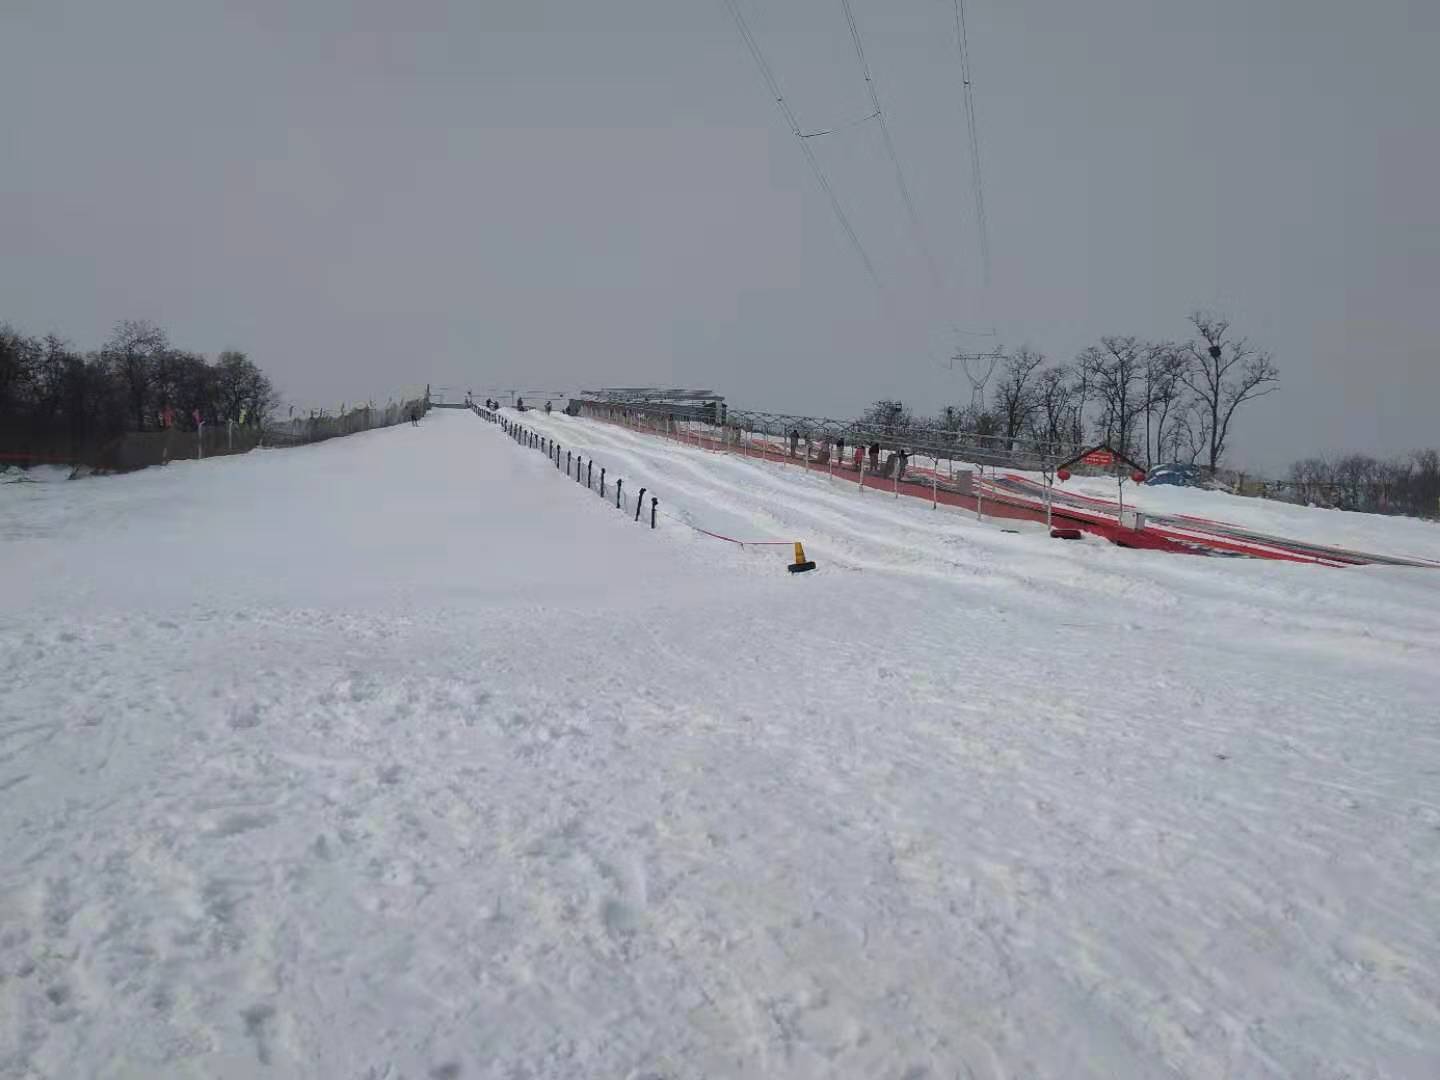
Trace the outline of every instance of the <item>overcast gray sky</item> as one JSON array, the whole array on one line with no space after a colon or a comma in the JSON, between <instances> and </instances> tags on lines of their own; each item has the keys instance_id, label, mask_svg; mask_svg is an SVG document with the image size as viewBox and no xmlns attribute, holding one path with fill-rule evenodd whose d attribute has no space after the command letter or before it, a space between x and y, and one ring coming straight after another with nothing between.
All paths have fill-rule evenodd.
<instances>
[{"instance_id":1,"label":"overcast gray sky","mask_svg":"<svg viewBox=\"0 0 1440 1080\"><path fill-rule=\"evenodd\" d=\"M1440 5L1433 0L1088 0L966 0L994 268L989 290L981 282L950 0L851 0L870 63L942 282L937 288L911 232L874 122L810 140L884 285L877 290L844 238L720 0L417 0L347 3L330 0L0 0L0 319L95 347L118 318L152 318L186 348L248 350L301 405L384 398L428 381L483 389L658 382L712 387L746 406L848 415L879 396L898 396L925 413L970 395L943 360L958 347L1029 344L1064 360L1105 332L1180 338L1191 307L1217 307L1278 359L1284 389L1252 407L1235 432L1234 461L1274 471L1301 454L1351 448L1386 454L1440 441ZM871 109L839 0L738 0L803 127L814 131L863 118Z\"/></svg>"}]
</instances>

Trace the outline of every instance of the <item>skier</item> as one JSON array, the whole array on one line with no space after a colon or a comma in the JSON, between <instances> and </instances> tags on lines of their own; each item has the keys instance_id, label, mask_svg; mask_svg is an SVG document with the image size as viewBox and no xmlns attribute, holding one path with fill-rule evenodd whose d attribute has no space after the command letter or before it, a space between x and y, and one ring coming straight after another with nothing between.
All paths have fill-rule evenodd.
<instances>
[{"instance_id":1,"label":"skier","mask_svg":"<svg viewBox=\"0 0 1440 1080\"><path fill-rule=\"evenodd\" d=\"M551 415L552 409L552 405L551 401L547 400L544 407L544 411L547 416Z\"/></svg>"},{"instance_id":2,"label":"skier","mask_svg":"<svg viewBox=\"0 0 1440 1080\"><path fill-rule=\"evenodd\" d=\"M792 429L790 436L790 455L792 458L797 456L797 451L799 439L799 435L798 430Z\"/></svg>"},{"instance_id":3,"label":"skier","mask_svg":"<svg viewBox=\"0 0 1440 1080\"><path fill-rule=\"evenodd\" d=\"M908 453L903 449L899 449L897 453L896 470L895 477L897 481L903 478L908 459Z\"/></svg>"},{"instance_id":4,"label":"skier","mask_svg":"<svg viewBox=\"0 0 1440 1080\"><path fill-rule=\"evenodd\" d=\"M418 406L412 408L410 417L412 425L418 427L418 424L420 416L420 412Z\"/></svg>"},{"instance_id":5,"label":"skier","mask_svg":"<svg viewBox=\"0 0 1440 1080\"><path fill-rule=\"evenodd\" d=\"M878 471L879 465L880 445L878 441L870 443L869 452L869 461L871 472Z\"/></svg>"}]
</instances>

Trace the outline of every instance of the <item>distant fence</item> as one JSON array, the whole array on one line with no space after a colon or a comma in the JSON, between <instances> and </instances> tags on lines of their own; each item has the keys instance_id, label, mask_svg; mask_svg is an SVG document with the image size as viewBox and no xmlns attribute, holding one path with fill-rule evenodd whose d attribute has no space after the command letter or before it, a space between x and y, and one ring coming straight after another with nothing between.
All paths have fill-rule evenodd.
<instances>
[{"instance_id":1,"label":"distant fence","mask_svg":"<svg viewBox=\"0 0 1440 1080\"><path fill-rule=\"evenodd\" d=\"M102 472L128 472L177 460L198 459L242 453L264 446L297 446L401 423L413 416L422 416L430 409L428 399L421 397L380 407L362 406L338 415L320 414L258 424L210 423L186 430L176 426L150 431L130 432L103 443L64 440L30 441L22 450L6 451L0 446L0 466L50 464L84 467Z\"/></svg>"},{"instance_id":2,"label":"distant fence","mask_svg":"<svg viewBox=\"0 0 1440 1080\"><path fill-rule=\"evenodd\" d=\"M263 429L263 445L300 445L395 425L426 414L431 406L428 398L417 398L380 407L365 405L335 416L323 415L267 422Z\"/></svg>"}]
</instances>

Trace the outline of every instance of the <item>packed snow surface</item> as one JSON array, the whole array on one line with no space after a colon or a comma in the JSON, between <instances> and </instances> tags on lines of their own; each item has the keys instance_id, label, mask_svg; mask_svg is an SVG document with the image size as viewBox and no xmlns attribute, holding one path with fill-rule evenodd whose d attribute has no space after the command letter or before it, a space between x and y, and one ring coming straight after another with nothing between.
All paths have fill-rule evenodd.
<instances>
[{"instance_id":1,"label":"packed snow surface","mask_svg":"<svg viewBox=\"0 0 1440 1080\"><path fill-rule=\"evenodd\" d=\"M1060 541L781 466L724 456L562 416L525 418L573 452L661 499L655 532L467 412L312 446L54 484L0 486L0 1077L445 1077L1416 1077L1440 1076L1440 572L1189 558ZM1423 526L1371 518L1345 527L1361 547L1407 550ZM803 540L818 573L786 575L787 547L735 547L683 524L746 540Z\"/></svg>"}]
</instances>

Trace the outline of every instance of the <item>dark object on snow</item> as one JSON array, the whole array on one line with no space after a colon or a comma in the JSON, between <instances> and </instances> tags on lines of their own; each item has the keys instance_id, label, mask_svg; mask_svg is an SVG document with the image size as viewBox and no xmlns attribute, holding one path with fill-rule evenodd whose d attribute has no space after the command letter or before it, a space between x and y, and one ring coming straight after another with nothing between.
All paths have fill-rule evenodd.
<instances>
[{"instance_id":1,"label":"dark object on snow","mask_svg":"<svg viewBox=\"0 0 1440 1080\"><path fill-rule=\"evenodd\" d=\"M790 573L802 573L816 569L815 561L806 559L802 543L797 540L794 544L794 561L786 567Z\"/></svg>"},{"instance_id":2,"label":"dark object on snow","mask_svg":"<svg viewBox=\"0 0 1440 1080\"><path fill-rule=\"evenodd\" d=\"M1074 528L1063 528L1057 527L1051 529L1050 534L1051 538L1068 540L1078 540L1082 539L1082 534L1081 530Z\"/></svg>"},{"instance_id":3,"label":"dark object on snow","mask_svg":"<svg viewBox=\"0 0 1440 1080\"><path fill-rule=\"evenodd\" d=\"M1144 482L1152 486L1204 487L1204 472L1199 466L1185 463L1167 463L1154 466L1149 470Z\"/></svg>"}]
</instances>

